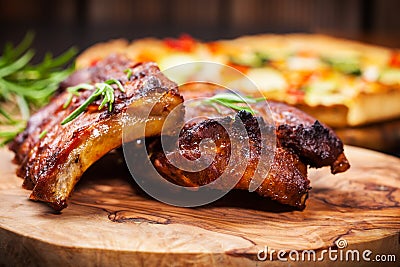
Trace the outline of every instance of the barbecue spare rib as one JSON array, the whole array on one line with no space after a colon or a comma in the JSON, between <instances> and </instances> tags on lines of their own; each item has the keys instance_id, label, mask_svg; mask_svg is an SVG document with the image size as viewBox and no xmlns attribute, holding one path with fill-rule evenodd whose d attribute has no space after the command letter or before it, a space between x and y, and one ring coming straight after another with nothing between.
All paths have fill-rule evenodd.
<instances>
[{"instance_id":1,"label":"barbecue spare rib","mask_svg":"<svg viewBox=\"0 0 400 267\"><path fill-rule=\"evenodd\" d=\"M47 106L43 108L31 117L25 130L10 145L10 149L15 152L15 162L20 165L17 171L17 175L25 179L22 187L33 190L29 199L46 202L57 211L66 207L66 201L78 181L86 169L108 152L122 145L122 131L124 124L131 122L124 115L125 111L133 106L140 109L142 105L154 105L149 117L145 120L133 122L138 129L146 127L146 136L160 135L164 120L173 108L182 103L183 99L178 93L177 85L166 78L160 71L156 64L152 63L135 64L122 56L112 56L90 68L79 70L70 76L61 86L58 93ZM110 79L117 79L125 89L125 93L115 90L115 100L111 112L108 107L98 110L101 98L88 107L84 113L65 125L61 125L62 121L85 101L93 92L89 90L83 90L79 92L78 96L74 96L69 106L65 109L70 93L65 88L83 83L88 83L92 84L104 82ZM131 138L140 138L141 131L137 131L138 135Z\"/></svg>"},{"instance_id":2,"label":"barbecue spare rib","mask_svg":"<svg viewBox=\"0 0 400 267\"><path fill-rule=\"evenodd\" d=\"M243 110L239 111L234 117L212 118L216 112L215 108L205 105L186 110L185 122L195 117L210 118L188 123L184 126L180 134L178 144L179 150L164 154L157 140L149 147L152 152L151 160L159 173L168 180L179 185L196 187L208 184L216 180L223 173L231 158L235 158L230 153L234 151L231 146L235 139L241 139L234 134L239 131L235 130L235 123L242 123L247 131L250 147L247 152L236 150L240 155L235 156L242 161L233 164L245 164L246 167L234 189L248 190L260 159L264 148L266 153L274 152L274 159L261 184L255 191L260 195L300 209L304 208L310 186L307 177L307 165L314 167L330 166L333 174L346 171L350 166L343 152L343 144L333 131L310 116L299 110L281 103L268 101L271 113L262 112L266 109L267 102L263 101L253 105L254 115ZM179 161L182 156L191 160L198 159L200 155L199 145L202 139L211 138L217 147L211 149L216 152L211 164L206 168L198 172L184 171L174 166L169 160ZM185 100L207 97L212 97L220 92L211 86L187 85L180 87L180 92ZM261 129L266 127L263 121L270 121L268 114L272 117L276 136L276 150L272 149L271 144L263 148L261 142ZM257 114L264 114L265 118L257 118ZM223 182L215 188L224 186ZM233 133L228 137L227 131ZM219 111L225 107L218 107ZM235 173L228 174L233 177ZM224 127L220 125L229 125Z\"/></svg>"},{"instance_id":3,"label":"barbecue spare rib","mask_svg":"<svg viewBox=\"0 0 400 267\"><path fill-rule=\"evenodd\" d=\"M111 56L89 68L79 70L73 74L62 84L56 95L49 104L31 117L26 128L9 146L15 153L15 162L20 165L16 173L24 179L23 187L33 190L30 199L46 202L57 211L66 207L68 198L77 182L88 167L108 152L122 145L122 128L128 124L134 125L129 141L141 138L147 138L150 159L156 169L165 179L178 185L196 187L215 181L223 172L230 171L234 177L236 169L226 170L232 156L236 156L245 167L245 171L241 173L235 188L248 190L260 159L262 153L271 153L272 163L261 184L255 191L263 196L300 209L304 208L310 185L307 175L307 166L316 167L331 166L331 173L345 172L350 166L343 152L343 144L332 130L301 111L281 103L269 102L272 119L258 115L268 104L264 101L253 105L254 114L241 109L235 116L209 116L219 112L211 106L201 106L195 109L182 108L183 99L188 100L198 97L210 97L218 93L218 88L195 90L191 87L183 87L178 90L177 85L166 78L154 63L144 63L136 64L121 56ZM112 85L115 89L115 101L111 107L107 106L99 110L102 102L101 96L85 109L83 113L65 125L60 124L92 95L92 90L82 90L72 98L71 103L65 107L72 94L66 88L83 83L93 84L105 82L111 79L119 80L126 92L120 92L116 84ZM212 139L215 145L209 167L197 172L187 172L176 167L168 159L176 158L178 162L182 155L187 159L194 160L200 157L198 145L202 139ZM164 152L160 143L160 134L166 118L176 106L180 111L175 114L176 125L183 124L184 116L203 118L186 123L182 129L162 130L168 135L180 130L178 141L178 151ZM232 155L230 149L235 138L241 139L238 129L240 123L248 134L249 150L241 155ZM127 117L126 111L133 108L139 110L150 103L153 107L148 118L141 120L133 120ZM273 131L276 138L272 143L263 144L260 135L262 130L269 132ZM221 124L225 124L234 135L228 136ZM223 189L225 183L221 183L218 188ZM145 132L138 130L145 128Z\"/></svg>"}]
</instances>

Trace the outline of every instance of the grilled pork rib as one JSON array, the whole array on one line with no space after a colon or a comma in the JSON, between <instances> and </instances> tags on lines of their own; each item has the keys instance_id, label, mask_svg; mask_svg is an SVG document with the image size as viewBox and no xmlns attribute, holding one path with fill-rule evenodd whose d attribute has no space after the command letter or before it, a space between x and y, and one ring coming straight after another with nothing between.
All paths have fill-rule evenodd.
<instances>
[{"instance_id":1,"label":"grilled pork rib","mask_svg":"<svg viewBox=\"0 0 400 267\"><path fill-rule=\"evenodd\" d=\"M171 110L183 101L177 90L177 85L166 78L154 63L135 64L121 56L112 56L92 67L78 71L61 85L64 89L59 91L58 95L53 98L51 103L32 116L25 131L18 136L10 146L16 155L14 161L20 165L17 174L24 179L23 187L33 190L30 199L46 202L57 211L66 207L66 201L81 176L85 170L104 155L122 144L122 128L128 123L133 123L138 129L145 127L146 137L159 135L165 119ZM110 79L118 79L125 89L125 93L115 90L115 101L111 113L106 107L99 111L98 109L101 99L88 107L86 111L74 120L62 127L61 122L74 110L78 107L93 93L89 90L80 92L79 97L75 95L71 103L65 110L63 106L70 94L64 88L83 82L94 84ZM129 108L140 109L144 103L154 105L149 117L141 121L130 122L123 113ZM130 138L140 138L142 131L133 131ZM125 71L128 67L133 72L128 77Z\"/></svg>"},{"instance_id":2,"label":"grilled pork rib","mask_svg":"<svg viewBox=\"0 0 400 267\"><path fill-rule=\"evenodd\" d=\"M331 166L332 173L345 172L350 166L343 152L343 144L333 131L298 109L276 102L269 102L270 108L276 131L276 143L277 147L274 153L274 159L269 171L261 185L255 191L260 195L300 209L304 208L310 186L307 177L307 165L314 167ZM169 181L182 186L201 186L214 181L225 171L233 171L225 169L230 157L232 136L224 134L224 128L220 125L223 121L232 120L231 124L238 120L244 124L249 137L250 152L245 154L240 151L242 161L238 164L245 164L246 168L235 188L248 190L257 165L260 159L261 142L260 133L260 128L264 127L260 122L271 120L266 117L260 120L244 110L238 112L234 119L227 117L220 119L206 119L185 125L180 134L178 142L179 151L173 151L166 154L160 151L159 146L155 145L150 146L153 150L151 159L158 172ZM207 138L212 138L216 146L215 150L216 154L211 163L207 168L198 172L184 171L174 166L168 159L178 160L182 156L192 161L200 157L199 147L200 141ZM186 100L198 97L210 97L219 92L215 90L209 91L205 88L192 90L190 85L180 88L180 92ZM186 110L186 115L192 117L207 117L217 112L208 106L203 106L195 109ZM261 102L252 107L260 115L267 103ZM235 132L230 126L230 131ZM266 148L270 152L274 150Z\"/></svg>"},{"instance_id":3,"label":"grilled pork rib","mask_svg":"<svg viewBox=\"0 0 400 267\"><path fill-rule=\"evenodd\" d=\"M290 149L300 156L301 160L306 164L318 168L325 166L330 166L333 174L346 171L350 166L343 152L343 143L331 129L314 118L300 110L282 103L270 101L269 104L276 127L277 139L282 146ZM261 102L257 105L263 105Z\"/></svg>"},{"instance_id":4,"label":"grilled pork rib","mask_svg":"<svg viewBox=\"0 0 400 267\"><path fill-rule=\"evenodd\" d=\"M220 119L209 119L184 127L179 138L179 151L175 151L165 154L157 147L152 144L153 150L151 159L158 172L166 179L178 185L193 187L202 186L217 181L216 189L224 189L225 183L216 180L226 171L229 178L239 180L234 188L248 190L261 158L262 152L274 153L274 160L269 170L265 174L262 183L255 191L260 195L300 209L304 208L305 201L310 188L307 176L307 167L295 153L281 147L274 149L272 145L262 146L262 142L260 128L267 127L259 120L246 111L241 111L233 118L227 117ZM200 158L200 141L210 137L214 141L216 148L211 147L215 154L211 160L206 156L205 160L213 161L208 167L198 172L185 171L174 166L168 159L179 160L181 155L190 160L194 160ZM243 142L243 133L234 125L243 123L248 135L249 149L233 149L234 142ZM214 154L203 150L201 154ZM234 158L239 159L238 162L231 162ZM244 166L244 171L237 171ZM232 167L227 169L229 163ZM230 132L229 137L226 131Z\"/></svg>"}]
</instances>

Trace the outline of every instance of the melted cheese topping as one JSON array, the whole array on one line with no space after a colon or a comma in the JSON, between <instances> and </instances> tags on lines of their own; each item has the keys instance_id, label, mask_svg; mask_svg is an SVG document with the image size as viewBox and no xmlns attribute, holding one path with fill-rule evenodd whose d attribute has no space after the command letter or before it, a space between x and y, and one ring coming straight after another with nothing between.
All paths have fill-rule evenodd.
<instances>
[{"instance_id":1,"label":"melted cheese topping","mask_svg":"<svg viewBox=\"0 0 400 267\"><path fill-rule=\"evenodd\" d=\"M267 91L280 90L284 90L288 87L288 83L282 73L274 69L270 68L266 67L268 68L264 68L250 69L247 74L248 78L253 81L260 91L261 90L262 92Z\"/></svg>"},{"instance_id":2,"label":"melted cheese topping","mask_svg":"<svg viewBox=\"0 0 400 267\"><path fill-rule=\"evenodd\" d=\"M292 70L311 71L316 70L321 67L321 62L319 58L309 57L304 57L294 56L296 57L292 57L288 58L287 64L289 69Z\"/></svg>"}]
</instances>

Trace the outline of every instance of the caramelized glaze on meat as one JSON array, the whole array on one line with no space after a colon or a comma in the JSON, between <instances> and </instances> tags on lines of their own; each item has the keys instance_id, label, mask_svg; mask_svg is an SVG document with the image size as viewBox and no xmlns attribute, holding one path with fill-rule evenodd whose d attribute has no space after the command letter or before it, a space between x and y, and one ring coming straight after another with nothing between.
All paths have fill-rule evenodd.
<instances>
[{"instance_id":1,"label":"caramelized glaze on meat","mask_svg":"<svg viewBox=\"0 0 400 267\"><path fill-rule=\"evenodd\" d=\"M270 101L269 104L277 129L277 138L282 146L292 149L295 153L299 155L302 161L308 165L318 168L325 166L331 166L331 171L333 174L346 171L350 166L343 152L343 143L331 129L306 113L288 105L281 103Z\"/></svg>"},{"instance_id":2,"label":"caramelized glaze on meat","mask_svg":"<svg viewBox=\"0 0 400 267\"><path fill-rule=\"evenodd\" d=\"M163 75L154 63L135 64L121 56L112 56L87 69L80 70L74 74L61 85L61 89L48 105L32 116L25 131L18 136L9 147L16 153L15 162L20 164L17 174L24 179L23 187L33 190L30 199L47 202L56 210L60 210L66 207L66 201L80 177L87 168L104 155L122 144L122 128L131 123L138 127L146 128L146 136L152 136L159 135L165 118L174 107L183 102L182 98L178 93L176 84L170 81ZM65 88L83 82L93 83L103 82L109 79L117 79L124 85L125 93L115 90L115 102L110 113L107 107L99 111L98 109L101 99L88 107L86 111L70 123L62 126L61 122L87 99L92 92L88 90L81 92L79 97L75 96L68 108L64 109L63 106L69 96ZM128 108L139 109L144 105L150 104L154 105L149 117L141 121L130 121L126 116L125 112ZM140 130L132 133L131 139L142 137ZM128 68L132 69L132 74L129 78L124 71ZM40 135L43 131L47 131L46 135L40 139Z\"/></svg>"},{"instance_id":3,"label":"caramelized glaze on meat","mask_svg":"<svg viewBox=\"0 0 400 267\"><path fill-rule=\"evenodd\" d=\"M333 130L306 113L296 108L283 103L272 101L267 101L268 103L262 101L250 106L254 111L262 116L264 120L269 121L273 120L276 130L277 145L291 150L299 156L302 162L309 166L319 168L325 166L331 166L331 172L334 174L346 171L350 165L344 154L343 144ZM186 101L189 99L193 99L201 97L211 97L217 93L226 92L213 85L193 85L189 84L180 87L180 92ZM209 117L217 111L209 106L202 106L198 108L186 111L186 117L202 116ZM271 112L264 112L268 110Z\"/></svg>"},{"instance_id":4,"label":"caramelized glaze on meat","mask_svg":"<svg viewBox=\"0 0 400 267\"><path fill-rule=\"evenodd\" d=\"M310 116L292 107L276 102L269 102L270 112L276 134L276 149L274 153L274 159L268 173L261 184L256 190L257 194L300 209L304 209L310 186L307 177L307 165L314 167L331 166L332 173L345 172L350 166L343 152L343 144L333 131ZM261 139L259 134L260 128L265 127L261 122L267 122L272 120L268 116L257 119L248 112L239 111L233 120L231 117L219 118L199 119L194 123L186 124L179 136L179 150L166 155L158 149L154 150L151 158L154 165L160 174L171 182L184 186L199 186L207 184L217 179L223 172L228 171L233 178L235 173L225 169L232 155L230 155L232 138L225 134L225 129L219 124L232 119L232 125L239 120L245 125L249 137L250 153L242 153L240 164L245 164L246 168L235 188L239 189L248 190L260 159ZM198 172L184 171L174 166L168 159L179 160L180 155L190 160L194 160L200 157L199 142L206 138L212 138L216 146L214 150L216 156L208 160L212 162L207 168ZM213 87L210 91L205 87L200 89L190 85L180 87L180 92L186 100L204 96L209 97L219 93ZM186 110L186 116L204 118L210 117L217 111L209 106L201 106L194 109ZM266 102L261 102L252 106L257 114L266 114L261 111L266 108ZM267 145L267 150L272 151ZM204 154L207 160L207 153Z\"/></svg>"},{"instance_id":5,"label":"caramelized glaze on meat","mask_svg":"<svg viewBox=\"0 0 400 267\"><path fill-rule=\"evenodd\" d=\"M238 179L235 189L248 190L253 177L258 166L262 149L274 154L274 160L262 183L256 190L258 194L300 209L304 208L309 188L310 189L307 177L307 166L300 161L298 156L289 150L279 147L275 150L271 147L263 147L261 141L260 128L267 127L259 120L246 111L240 111L234 118L208 119L196 124L187 126L183 129L179 138L179 151L174 151L166 155L158 148L154 150L151 159L158 172L165 178L178 185L195 187L205 185L213 182L225 172L230 179ZM181 155L188 159L192 160L200 158L201 154L205 154L205 160L209 160L206 155L212 155L211 164L206 168L198 172L185 171L174 166L167 158L178 160ZM232 149L233 142L242 142L242 134L236 123L243 123L248 135L249 147L247 151ZM210 147L213 151L208 153L204 151L200 152L199 143L206 138L211 138L216 145L215 149ZM232 166L245 166L244 172L240 172L234 167L227 170L228 162ZM227 184L223 181L217 180L216 188L222 189ZM228 123L229 127L227 129L222 126ZM229 162L236 158L238 162ZM234 156L230 153L238 153ZM229 136L226 131L231 132Z\"/></svg>"}]
</instances>

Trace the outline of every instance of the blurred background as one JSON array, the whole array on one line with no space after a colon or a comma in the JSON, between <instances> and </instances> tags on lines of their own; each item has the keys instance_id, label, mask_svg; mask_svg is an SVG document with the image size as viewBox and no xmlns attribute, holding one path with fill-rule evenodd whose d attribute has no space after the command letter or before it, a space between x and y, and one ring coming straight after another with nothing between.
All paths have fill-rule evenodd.
<instances>
[{"instance_id":1,"label":"blurred background","mask_svg":"<svg viewBox=\"0 0 400 267\"><path fill-rule=\"evenodd\" d=\"M49 50L57 54L74 45L82 50L94 43L114 38L125 38L130 40L147 36L164 37L169 36L173 37L183 33L188 33L198 39L207 40L236 37L244 34L301 32L322 33L393 47L400 47L400 0L340 0L332 1L310 0L149 0L143 1L134 0L0 0L1 46L7 41L19 42L30 28L36 32L35 47L39 55Z\"/></svg>"}]
</instances>

